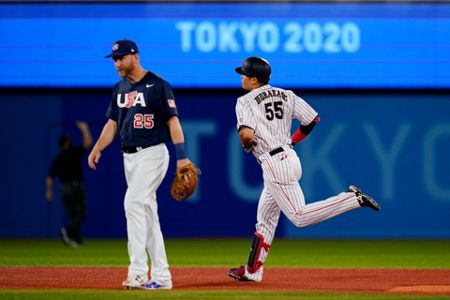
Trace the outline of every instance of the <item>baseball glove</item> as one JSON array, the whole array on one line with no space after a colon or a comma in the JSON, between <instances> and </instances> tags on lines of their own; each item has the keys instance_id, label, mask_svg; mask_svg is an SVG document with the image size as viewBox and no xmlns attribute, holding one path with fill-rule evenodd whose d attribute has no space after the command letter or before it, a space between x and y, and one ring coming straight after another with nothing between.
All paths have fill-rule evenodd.
<instances>
[{"instance_id":1,"label":"baseball glove","mask_svg":"<svg viewBox=\"0 0 450 300\"><path fill-rule=\"evenodd\" d=\"M176 170L175 177L171 185L170 191L173 198L177 201L184 201L193 194L198 184L199 179L200 171L192 162L187 165L182 167L178 167Z\"/></svg>"}]
</instances>

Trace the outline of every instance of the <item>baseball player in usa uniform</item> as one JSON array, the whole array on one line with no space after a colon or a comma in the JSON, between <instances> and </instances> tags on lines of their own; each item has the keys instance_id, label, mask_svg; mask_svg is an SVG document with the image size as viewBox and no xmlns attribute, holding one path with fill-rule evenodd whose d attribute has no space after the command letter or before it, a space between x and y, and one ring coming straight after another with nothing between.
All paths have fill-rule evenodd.
<instances>
[{"instance_id":1,"label":"baseball player in usa uniform","mask_svg":"<svg viewBox=\"0 0 450 300\"><path fill-rule=\"evenodd\" d=\"M141 66L138 48L135 42L126 39L115 42L112 48L112 52L105 57L112 57L116 70L123 79L114 86L112 99L106 114L108 119L101 133L88 158L88 165L95 170L101 156L101 152L112 142L117 134L120 138L120 143L123 154L125 175L128 188L125 195L124 206L127 223L128 251L130 262L127 279L122 284L125 289L139 288L152 290L159 289L172 289L172 282L157 210L156 192L166 174L169 163L169 154L165 143L171 140L175 146L177 158L177 167L181 167L190 163L185 152L183 132L179 120L173 93L170 84L156 74L146 70ZM148 275L148 254L151 259L150 281Z\"/></svg>"},{"instance_id":2,"label":"baseball player in usa uniform","mask_svg":"<svg viewBox=\"0 0 450 300\"><path fill-rule=\"evenodd\" d=\"M243 149L253 154L262 167L264 184L264 188L260 196L257 213L256 231L253 240L247 264L228 270L228 276L240 281L262 281L264 269L263 265L270 249L281 212L297 227L304 227L321 222L351 210L364 206L369 207L377 211L381 208L371 197L363 193L356 186L350 186L348 191L329 198L325 200L306 204L299 182L302 172L301 164L296 152L291 148L309 134L319 120L318 113L306 102L291 91L269 85L271 66L267 60L257 57L248 57L241 66L234 70L242 77L242 88L250 92L237 99L236 107L237 127ZM300 126L291 137L292 119L300 119Z\"/></svg>"}]
</instances>

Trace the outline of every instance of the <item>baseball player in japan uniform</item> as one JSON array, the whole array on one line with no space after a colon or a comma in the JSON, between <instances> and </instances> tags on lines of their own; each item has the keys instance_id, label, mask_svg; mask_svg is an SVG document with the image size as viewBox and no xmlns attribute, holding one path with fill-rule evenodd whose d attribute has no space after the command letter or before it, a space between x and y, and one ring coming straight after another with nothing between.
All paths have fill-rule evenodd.
<instances>
[{"instance_id":1,"label":"baseball player in japan uniform","mask_svg":"<svg viewBox=\"0 0 450 300\"><path fill-rule=\"evenodd\" d=\"M379 210L379 205L370 197L364 194L356 186L350 186L348 191L329 198L325 200L306 204L299 182L302 172L300 161L292 146L300 141L309 134L319 120L317 112L306 102L291 91L269 85L271 70L269 62L262 58L256 57L248 57L241 66L234 70L242 76L242 88L250 92L237 99L236 107L237 127L243 149L253 154L261 165L263 173L264 188L260 196L257 213L256 231L252 244L247 264L229 270L228 275L233 278L240 281L261 281L263 277L263 265L267 257L275 232L281 211L296 227L304 227L321 222L351 210L364 206ZM300 120L300 127L290 136L293 118Z\"/></svg>"},{"instance_id":2,"label":"baseball player in japan uniform","mask_svg":"<svg viewBox=\"0 0 450 300\"><path fill-rule=\"evenodd\" d=\"M190 163L185 152L183 132L179 120L173 93L170 84L157 75L141 67L138 48L135 42L128 40L119 40L112 46L112 52L105 57L112 57L116 70L123 79L114 86L112 100L106 114L108 118L99 138L88 158L88 165L95 170L101 156L101 151L111 143L117 134L120 138L121 149L123 153L125 175L128 188L125 195L124 206L127 223L128 251L130 262L127 279L122 284L124 288L163 289L172 289L172 282L157 210L156 192L166 174L169 163L169 154L165 143L170 140L174 143L177 157L177 167L182 167ZM149 270L147 252L150 256L152 264L149 281L148 276Z\"/></svg>"}]
</instances>

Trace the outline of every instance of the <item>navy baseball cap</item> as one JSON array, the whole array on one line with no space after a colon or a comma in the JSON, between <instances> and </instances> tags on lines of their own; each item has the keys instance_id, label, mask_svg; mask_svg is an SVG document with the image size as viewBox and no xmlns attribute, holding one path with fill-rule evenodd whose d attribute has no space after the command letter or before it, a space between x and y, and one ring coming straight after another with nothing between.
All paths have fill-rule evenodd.
<instances>
[{"instance_id":1,"label":"navy baseball cap","mask_svg":"<svg viewBox=\"0 0 450 300\"><path fill-rule=\"evenodd\" d=\"M249 57L243 61L242 66L234 69L239 74L244 75L248 77L255 77L261 82L269 82L271 73L271 67L269 63L266 59L259 57Z\"/></svg>"},{"instance_id":2,"label":"navy baseball cap","mask_svg":"<svg viewBox=\"0 0 450 300\"><path fill-rule=\"evenodd\" d=\"M120 40L119 40L114 43L112 47L112 52L104 57L107 58L115 56L123 56L128 54L132 54L139 53L138 48L135 42L131 40L126 39Z\"/></svg>"}]
</instances>

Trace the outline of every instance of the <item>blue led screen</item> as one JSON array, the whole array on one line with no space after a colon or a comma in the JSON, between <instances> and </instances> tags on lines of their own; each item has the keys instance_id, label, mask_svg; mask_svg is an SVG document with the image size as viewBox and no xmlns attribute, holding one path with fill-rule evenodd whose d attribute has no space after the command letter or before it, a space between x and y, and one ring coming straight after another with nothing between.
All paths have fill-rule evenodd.
<instances>
[{"instance_id":1,"label":"blue led screen","mask_svg":"<svg viewBox=\"0 0 450 300\"><path fill-rule=\"evenodd\" d=\"M105 58L115 40L129 38L138 42L143 66L161 75L175 87L192 88L204 87L219 88L238 88L240 83L233 70L248 56L263 56L271 62L273 69L272 84L296 88L450 88L450 4L292 4L288 3L278 4L104 4L0 4L0 87L110 87L118 78L111 60Z\"/></svg>"}]
</instances>

